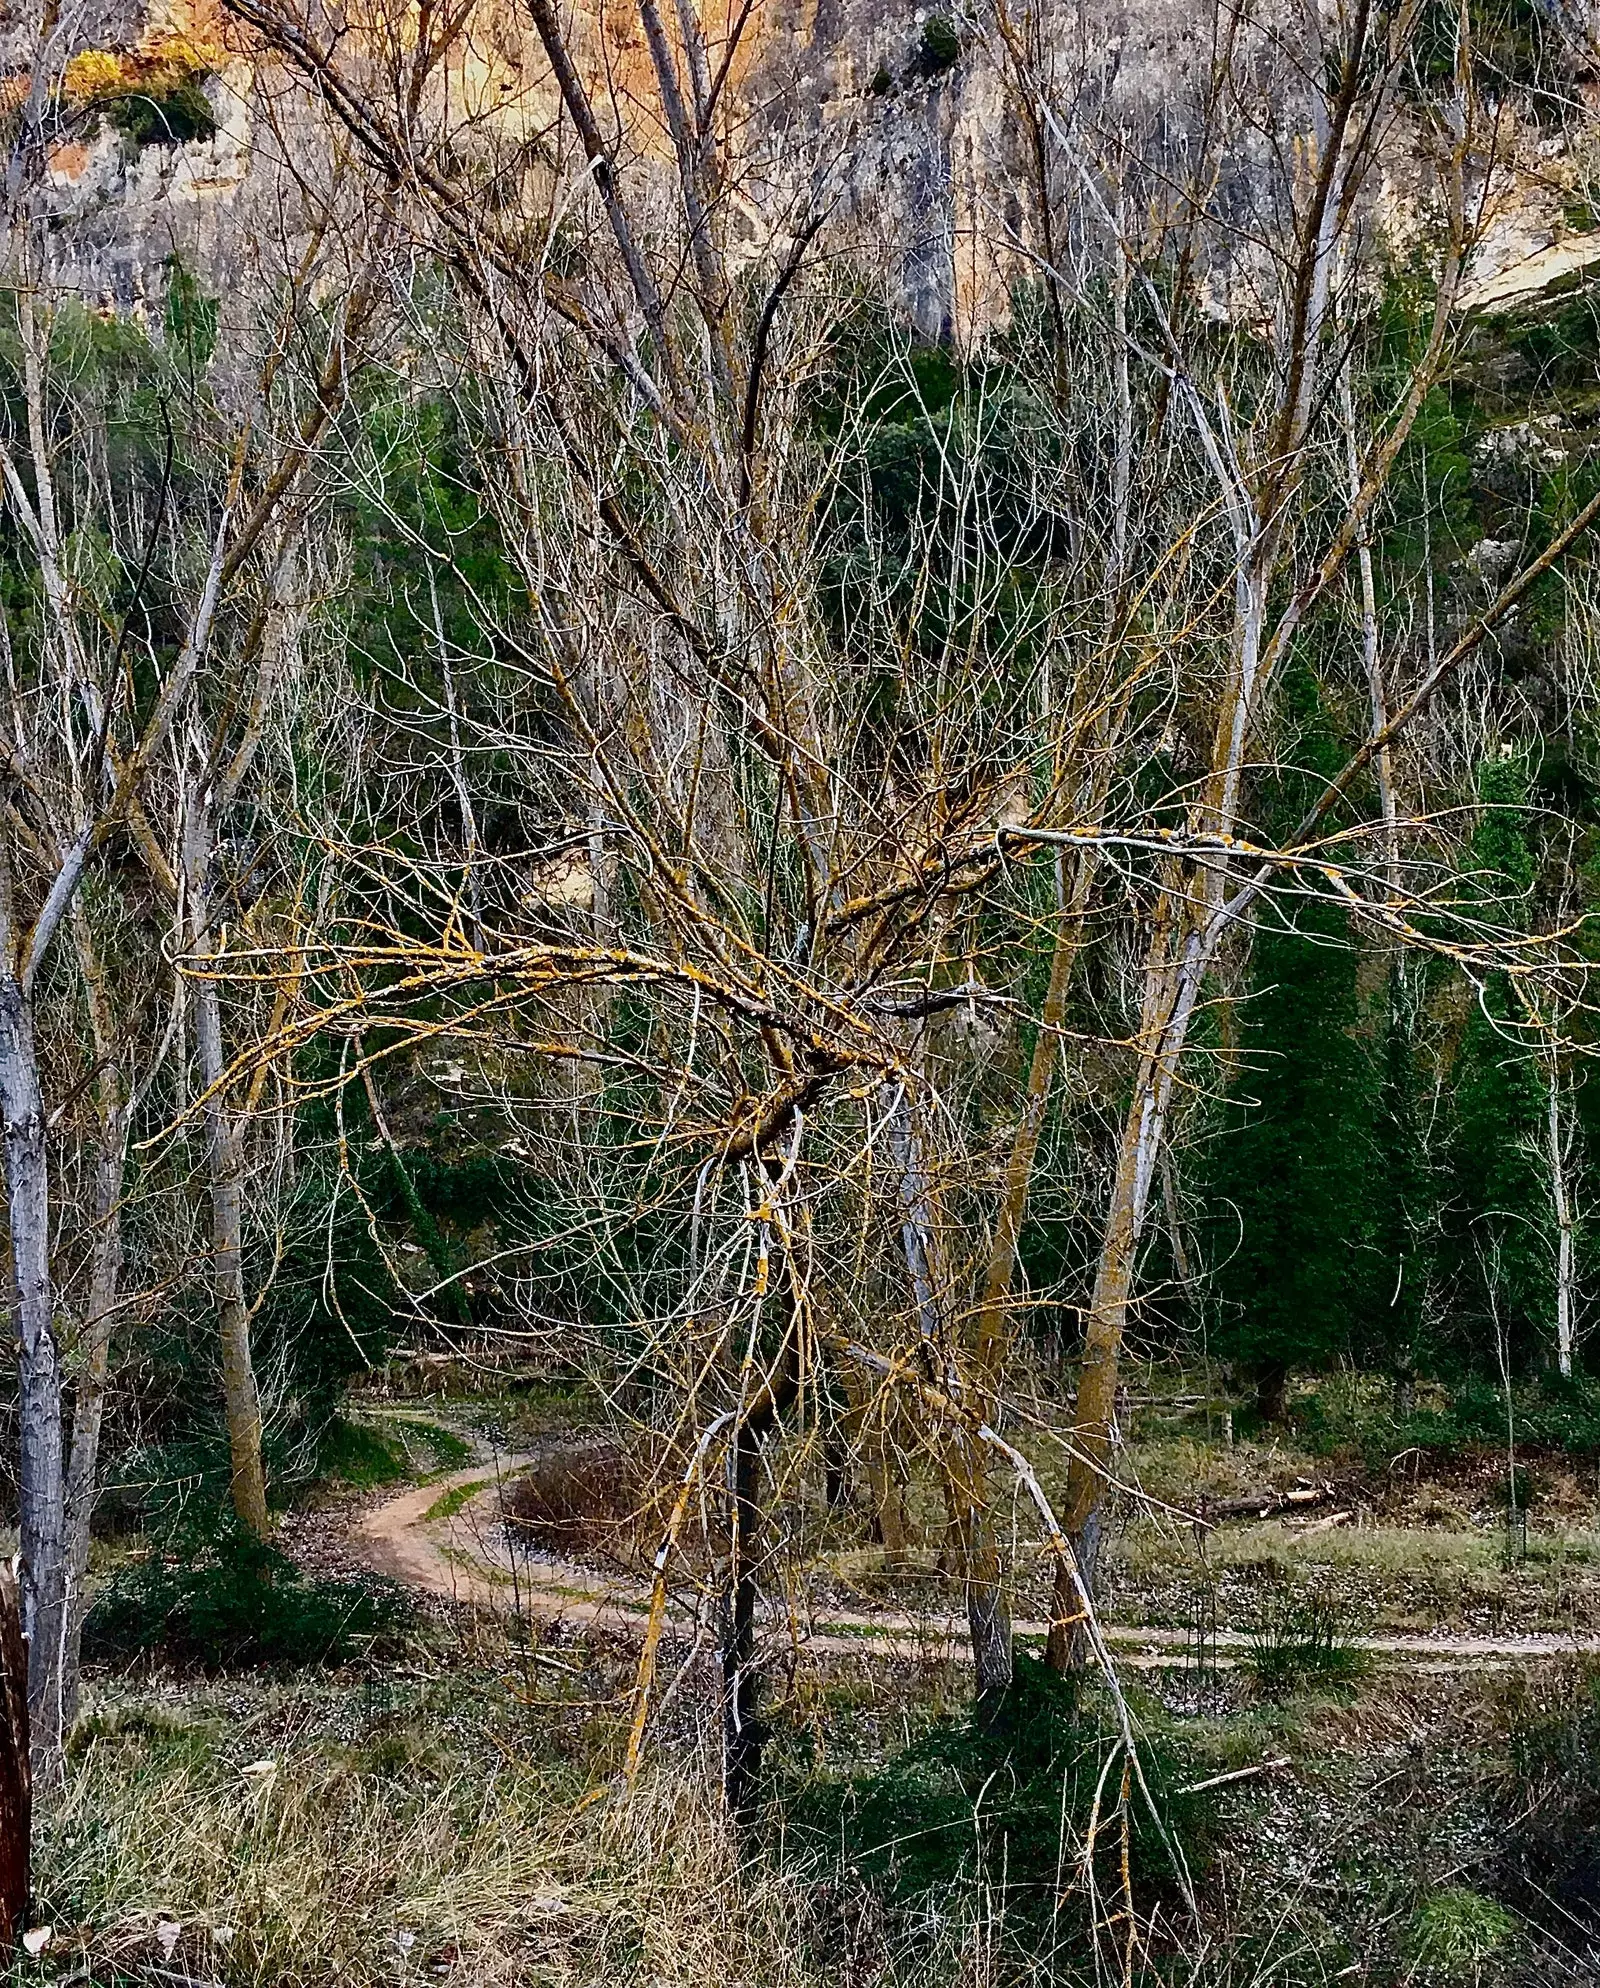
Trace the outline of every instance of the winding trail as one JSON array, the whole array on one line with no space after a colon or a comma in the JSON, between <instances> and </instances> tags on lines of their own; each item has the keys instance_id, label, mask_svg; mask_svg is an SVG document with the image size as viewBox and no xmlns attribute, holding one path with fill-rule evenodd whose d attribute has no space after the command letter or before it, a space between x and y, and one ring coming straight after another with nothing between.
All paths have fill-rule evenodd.
<instances>
[{"instance_id":1,"label":"winding trail","mask_svg":"<svg viewBox=\"0 0 1600 1988\"><path fill-rule=\"evenodd\" d=\"M415 1591L457 1603L592 1630L634 1632L641 1627L650 1602L647 1584L552 1556L511 1551L499 1516L501 1489L537 1457L513 1454L455 1471L392 1497L365 1515L355 1528L353 1543L363 1564ZM768 1615L769 1631L814 1654L938 1661L959 1656L968 1641L965 1623L950 1616L832 1609L810 1621L775 1611ZM1502 1637L1475 1635L1393 1635L1350 1638L1351 1646L1419 1672L1508 1667L1540 1659L1600 1654L1600 1636L1521 1635ZM1102 1626L1107 1641L1131 1668L1170 1668L1191 1642L1187 1630L1108 1623ZM670 1602L670 1616L692 1636L709 1632L700 1598L678 1593ZM1252 1639L1241 1631L1217 1630L1213 1668L1228 1668ZM1019 1641L1043 1643L1047 1624L1021 1620L1013 1626Z\"/></svg>"}]
</instances>

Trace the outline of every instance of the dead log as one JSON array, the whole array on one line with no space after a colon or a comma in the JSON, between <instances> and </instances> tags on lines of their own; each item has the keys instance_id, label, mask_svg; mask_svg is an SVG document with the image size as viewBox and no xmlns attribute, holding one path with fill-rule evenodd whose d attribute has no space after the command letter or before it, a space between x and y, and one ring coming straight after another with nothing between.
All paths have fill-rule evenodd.
<instances>
[{"instance_id":1,"label":"dead log","mask_svg":"<svg viewBox=\"0 0 1600 1988\"><path fill-rule=\"evenodd\" d=\"M1314 1485L1301 1483L1285 1490L1276 1489L1227 1500L1201 1500L1196 1517L1205 1522L1214 1523L1229 1519L1265 1519L1286 1510L1302 1510L1330 1502L1334 1496L1332 1484Z\"/></svg>"}]
</instances>

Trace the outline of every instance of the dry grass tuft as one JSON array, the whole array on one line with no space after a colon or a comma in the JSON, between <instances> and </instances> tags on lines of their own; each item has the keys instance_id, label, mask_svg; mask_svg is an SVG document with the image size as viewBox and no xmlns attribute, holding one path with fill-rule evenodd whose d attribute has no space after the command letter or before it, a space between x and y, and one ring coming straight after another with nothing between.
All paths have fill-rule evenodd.
<instances>
[{"instance_id":1,"label":"dry grass tuft","mask_svg":"<svg viewBox=\"0 0 1600 1988\"><path fill-rule=\"evenodd\" d=\"M80 1730L63 1796L44 1828L36 1883L56 1930L47 1970L284 1988L450 1981L476 1988L580 1988L625 1982L672 1988L743 1982L750 1988L810 1988L815 1979L796 1929L809 1921L802 1880L740 1867L704 1778L666 1766L628 1797L615 1790L587 1800L584 1773L526 1729L526 1711L492 1677L447 1680L400 1716L367 1717L361 1691L318 1697L302 1688L231 1685L193 1696L188 1712L170 1698L131 1700L93 1715Z\"/></svg>"}]
</instances>

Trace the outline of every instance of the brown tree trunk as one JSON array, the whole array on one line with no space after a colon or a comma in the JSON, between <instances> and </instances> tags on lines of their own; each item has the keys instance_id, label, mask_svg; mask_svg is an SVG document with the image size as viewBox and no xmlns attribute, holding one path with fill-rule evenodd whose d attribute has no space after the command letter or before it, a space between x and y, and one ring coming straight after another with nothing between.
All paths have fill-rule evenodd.
<instances>
[{"instance_id":1,"label":"brown tree trunk","mask_svg":"<svg viewBox=\"0 0 1600 1988\"><path fill-rule=\"evenodd\" d=\"M1288 1365L1281 1361L1269 1361L1260 1367L1255 1376L1257 1412L1263 1422L1273 1425L1280 1425L1287 1421L1288 1413L1288 1387L1290 1372Z\"/></svg>"},{"instance_id":2,"label":"brown tree trunk","mask_svg":"<svg viewBox=\"0 0 1600 1988\"><path fill-rule=\"evenodd\" d=\"M243 1278L243 1171L242 1130L224 1094L225 1053L219 987L207 972L214 950L208 886L213 849L210 795L191 790L182 838L190 952L194 963L193 1006L195 1041L204 1093L203 1117L211 1210L212 1275L217 1308L224 1407L229 1441L232 1501L239 1520L260 1538L270 1531L262 1450L262 1412L250 1345L250 1315Z\"/></svg>"},{"instance_id":3,"label":"brown tree trunk","mask_svg":"<svg viewBox=\"0 0 1600 1988\"><path fill-rule=\"evenodd\" d=\"M963 1582L978 1699L990 1699L1008 1689L1013 1674L1011 1624L995 1542L986 1521L987 1484L985 1455L969 1433L959 1429L945 1436L941 1448L941 1473L956 1564ZM947 1314L949 1281L933 1173L914 1102L903 1085L894 1089L888 1105L888 1145L898 1174L902 1247L909 1275L925 1366L945 1391L960 1395L960 1380L954 1375Z\"/></svg>"},{"instance_id":4,"label":"brown tree trunk","mask_svg":"<svg viewBox=\"0 0 1600 1988\"><path fill-rule=\"evenodd\" d=\"M760 1486L763 1445L774 1416L769 1402L741 1420L735 1432L731 1452L730 1488L732 1500L729 1579L726 1594L721 1658L724 1741L723 1790L730 1821L741 1831L751 1823L758 1794L761 1758L765 1732L758 1715L760 1677L755 1644L755 1623L764 1515Z\"/></svg>"},{"instance_id":5,"label":"brown tree trunk","mask_svg":"<svg viewBox=\"0 0 1600 1988\"><path fill-rule=\"evenodd\" d=\"M262 1448L262 1414L250 1343L250 1315L245 1293L242 1258L243 1198L240 1130L219 1088L225 1067L217 984L202 977L195 986L195 1029L202 1079L208 1092L204 1110L212 1219L212 1259L221 1352L223 1393L230 1452L232 1501L238 1517L256 1536L265 1537L270 1529Z\"/></svg>"},{"instance_id":6,"label":"brown tree trunk","mask_svg":"<svg viewBox=\"0 0 1600 1988\"><path fill-rule=\"evenodd\" d=\"M1093 1597L1103 1530L1102 1510L1113 1445L1120 1361L1139 1252L1173 1083L1204 966L1196 933L1188 932L1176 960L1170 943L1172 894L1163 894L1152 935L1141 1026L1141 1052L1134 1092L1125 1121L1103 1230L1100 1256L1086 1327L1074 1416L1074 1449L1069 1461L1063 1523L1084 1592ZM1061 1672L1079 1663L1085 1650L1078 1588L1067 1568L1058 1566L1046 1661Z\"/></svg>"},{"instance_id":7,"label":"brown tree trunk","mask_svg":"<svg viewBox=\"0 0 1600 1988\"><path fill-rule=\"evenodd\" d=\"M978 1316L975 1351L977 1371L992 1416L1011 1339L1009 1305L1015 1282L1019 1246L1059 1050L1058 1032L1063 1020L1093 873L1090 857L1080 856L1070 891L1065 888L1065 851L1058 858L1058 893L1062 901L1047 988L1024 1091L1023 1111L1012 1137ZM1009 1644L1009 1623L1002 1630L1003 1572L991 1525L988 1457L979 1455L965 1508L966 1557L963 1567L970 1617L981 1617L988 1646L1003 1632ZM1012 1666L1008 1651L1003 1682L1009 1683Z\"/></svg>"}]
</instances>

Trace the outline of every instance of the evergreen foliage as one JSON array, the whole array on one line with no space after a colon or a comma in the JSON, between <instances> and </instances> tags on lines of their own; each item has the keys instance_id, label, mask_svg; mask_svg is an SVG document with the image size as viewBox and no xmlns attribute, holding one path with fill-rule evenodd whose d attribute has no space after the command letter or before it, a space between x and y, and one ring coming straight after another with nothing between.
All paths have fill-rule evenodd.
<instances>
[{"instance_id":1,"label":"evergreen foliage","mask_svg":"<svg viewBox=\"0 0 1600 1988\"><path fill-rule=\"evenodd\" d=\"M1500 1347L1521 1366L1550 1353L1554 1315L1549 1186L1539 1156L1545 1113L1545 1086L1527 1019L1504 975L1494 975L1476 991L1452 1072L1454 1119L1450 1158L1451 1201L1446 1212L1446 1292L1453 1308L1452 1338L1464 1335L1492 1362ZM1518 756L1486 762L1479 775L1480 817L1471 848L1480 890L1502 918L1525 925L1536 868L1530 832L1526 762Z\"/></svg>"}]
</instances>

